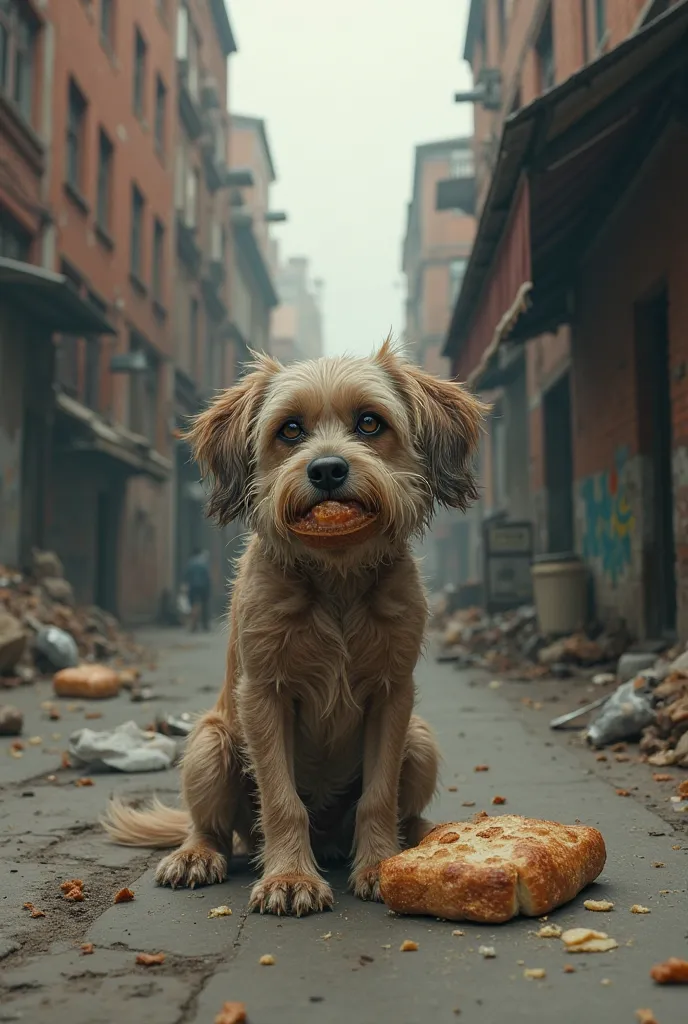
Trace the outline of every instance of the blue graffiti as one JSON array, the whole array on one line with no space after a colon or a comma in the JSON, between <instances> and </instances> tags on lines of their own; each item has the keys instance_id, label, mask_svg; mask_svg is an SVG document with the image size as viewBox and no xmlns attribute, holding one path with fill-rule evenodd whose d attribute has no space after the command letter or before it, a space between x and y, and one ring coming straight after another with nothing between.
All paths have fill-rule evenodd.
<instances>
[{"instance_id":1,"label":"blue graffiti","mask_svg":"<svg viewBox=\"0 0 688 1024\"><path fill-rule=\"evenodd\" d=\"M583 552L584 558L597 561L602 571L615 587L618 583L631 564L632 554L631 543L636 523L630 504L624 471L629 459L629 452L627 446L616 451L614 468L584 479L578 486L584 512Z\"/></svg>"}]
</instances>

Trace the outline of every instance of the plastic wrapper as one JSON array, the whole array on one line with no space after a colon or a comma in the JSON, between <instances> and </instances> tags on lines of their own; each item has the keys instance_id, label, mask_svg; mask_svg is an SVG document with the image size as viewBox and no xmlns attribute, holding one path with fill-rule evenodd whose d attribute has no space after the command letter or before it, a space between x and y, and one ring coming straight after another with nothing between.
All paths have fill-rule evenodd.
<instances>
[{"instance_id":1,"label":"plastic wrapper","mask_svg":"<svg viewBox=\"0 0 688 1024\"><path fill-rule=\"evenodd\" d=\"M587 730L586 739L593 746L599 748L618 741L632 738L639 735L644 728L654 722L655 716L653 691L657 684L657 679L648 673L638 676L633 680L619 686L606 702L597 717Z\"/></svg>"},{"instance_id":2,"label":"plastic wrapper","mask_svg":"<svg viewBox=\"0 0 688 1024\"><path fill-rule=\"evenodd\" d=\"M74 639L70 634L56 626L50 626L39 629L34 640L34 647L50 664L55 669L64 669L78 666L79 661L79 653L77 645Z\"/></svg>"},{"instance_id":3,"label":"plastic wrapper","mask_svg":"<svg viewBox=\"0 0 688 1024\"><path fill-rule=\"evenodd\" d=\"M77 765L103 771L112 770L135 773L162 770L172 767L177 755L177 748L174 740L156 733L143 731L132 721L128 721L110 731L79 730L70 736L68 749L70 760Z\"/></svg>"}]
</instances>

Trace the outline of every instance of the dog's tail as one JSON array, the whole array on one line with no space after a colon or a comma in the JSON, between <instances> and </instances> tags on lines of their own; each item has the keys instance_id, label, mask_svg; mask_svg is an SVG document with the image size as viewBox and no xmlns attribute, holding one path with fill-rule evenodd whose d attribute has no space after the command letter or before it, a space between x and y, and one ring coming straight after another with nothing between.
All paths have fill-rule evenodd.
<instances>
[{"instance_id":1,"label":"dog's tail","mask_svg":"<svg viewBox=\"0 0 688 1024\"><path fill-rule=\"evenodd\" d=\"M154 848L169 848L181 845L189 834L191 819L187 811L166 806L156 797L146 810L138 810L125 804L118 798L114 798L110 802L101 823L112 840L119 845Z\"/></svg>"}]
</instances>

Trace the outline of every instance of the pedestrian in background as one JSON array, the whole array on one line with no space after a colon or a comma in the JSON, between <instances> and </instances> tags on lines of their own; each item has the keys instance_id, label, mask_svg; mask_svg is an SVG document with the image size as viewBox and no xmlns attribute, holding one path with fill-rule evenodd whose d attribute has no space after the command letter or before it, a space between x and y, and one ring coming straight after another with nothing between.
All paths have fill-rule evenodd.
<instances>
[{"instance_id":1,"label":"pedestrian in background","mask_svg":"<svg viewBox=\"0 0 688 1024\"><path fill-rule=\"evenodd\" d=\"M191 607L191 614L189 620L189 627L191 633L196 632L199 626L199 621L205 631L210 630L209 613L211 582L208 566L208 554L197 547L193 551L185 572L185 582L188 588L188 596Z\"/></svg>"}]
</instances>

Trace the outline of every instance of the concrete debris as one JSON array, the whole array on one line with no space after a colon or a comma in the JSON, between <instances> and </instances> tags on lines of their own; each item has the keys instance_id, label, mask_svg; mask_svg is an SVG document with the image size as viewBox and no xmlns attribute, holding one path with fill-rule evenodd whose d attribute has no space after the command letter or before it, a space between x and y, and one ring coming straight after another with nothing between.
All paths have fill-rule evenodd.
<instances>
[{"instance_id":1,"label":"concrete debris","mask_svg":"<svg viewBox=\"0 0 688 1024\"><path fill-rule=\"evenodd\" d=\"M580 632L551 642L539 633L535 609L529 605L493 616L475 607L440 615L436 607L433 622L440 635L441 646L437 661L455 661L460 668L471 666L478 667L516 679L530 680L552 675L562 679L594 665L614 664L630 642L625 629L621 624L606 632L595 630L590 634Z\"/></svg>"},{"instance_id":2,"label":"concrete debris","mask_svg":"<svg viewBox=\"0 0 688 1024\"><path fill-rule=\"evenodd\" d=\"M30 574L24 574L0 564L0 688L9 688L33 682L37 677L87 661L109 662L119 669L143 659L143 649L121 630L115 617L98 607L76 605L73 588L65 576L62 564L56 553L36 550L33 554Z\"/></svg>"},{"instance_id":3,"label":"concrete debris","mask_svg":"<svg viewBox=\"0 0 688 1024\"><path fill-rule=\"evenodd\" d=\"M23 714L19 709L11 705L0 705L0 735L5 736L17 736L21 734L23 726Z\"/></svg>"},{"instance_id":4,"label":"concrete debris","mask_svg":"<svg viewBox=\"0 0 688 1024\"><path fill-rule=\"evenodd\" d=\"M18 618L8 612L2 610L0 605L0 674L13 670L22 656L26 646L27 634Z\"/></svg>"}]
</instances>

